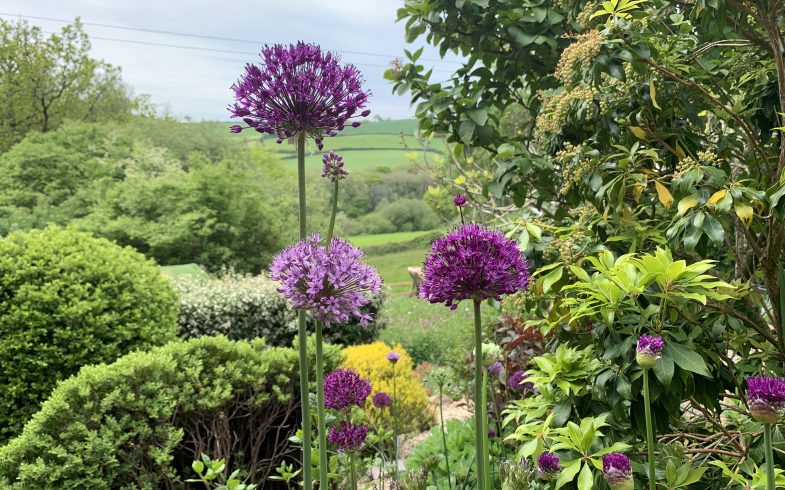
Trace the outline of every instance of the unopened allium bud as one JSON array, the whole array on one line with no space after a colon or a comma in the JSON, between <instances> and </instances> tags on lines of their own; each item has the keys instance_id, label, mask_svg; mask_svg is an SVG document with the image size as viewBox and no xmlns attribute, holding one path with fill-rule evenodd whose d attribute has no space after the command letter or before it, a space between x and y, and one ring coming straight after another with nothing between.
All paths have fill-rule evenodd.
<instances>
[{"instance_id":1,"label":"unopened allium bud","mask_svg":"<svg viewBox=\"0 0 785 490\"><path fill-rule=\"evenodd\" d=\"M461 194L456 194L453 200L454 204L458 207L460 208L464 207L467 202L467 197Z\"/></svg>"},{"instance_id":2,"label":"unopened allium bud","mask_svg":"<svg viewBox=\"0 0 785 490\"><path fill-rule=\"evenodd\" d=\"M750 413L755 420L762 423L773 424L777 423L781 417L783 409L785 409L785 379L770 377L752 377L747 380L747 403Z\"/></svg>"},{"instance_id":3,"label":"unopened allium bud","mask_svg":"<svg viewBox=\"0 0 785 490\"><path fill-rule=\"evenodd\" d=\"M634 490L634 482L630 459L625 455L618 453L612 453L602 456L603 469L603 473L608 484L611 490Z\"/></svg>"},{"instance_id":4,"label":"unopened allium bud","mask_svg":"<svg viewBox=\"0 0 785 490\"><path fill-rule=\"evenodd\" d=\"M663 339L658 336L651 336L644 334L638 338L636 353L636 361L638 365L645 369L652 369L661 355L663 348Z\"/></svg>"}]
</instances>

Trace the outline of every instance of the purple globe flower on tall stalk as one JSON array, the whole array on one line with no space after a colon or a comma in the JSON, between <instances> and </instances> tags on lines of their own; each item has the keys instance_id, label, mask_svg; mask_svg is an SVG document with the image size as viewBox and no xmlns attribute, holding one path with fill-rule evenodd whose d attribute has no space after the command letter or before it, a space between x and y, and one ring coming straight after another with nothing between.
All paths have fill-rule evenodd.
<instances>
[{"instance_id":1,"label":"purple globe flower on tall stalk","mask_svg":"<svg viewBox=\"0 0 785 490\"><path fill-rule=\"evenodd\" d=\"M481 301L492 298L498 300L505 294L511 294L527 288L530 280L529 266L526 259L521 253L517 244L498 231L488 229L478 224L466 224L435 240L423 267L423 282L420 288L420 297L432 303L442 303L454 310L460 301L469 299Z\"/></svg>"},{"instance_id":2,"label":"purple globe flower on tall stalk","mask_svg":"<svg viewBox=\"0 0 785 490\"><path fill-rule=\"evenodd\" d=\"M372 385L369 380L364 379L354 370L339 369L325 376L324 381L324 398L326 407L335 410L346 410L353 406L362 407L365 401L372 391Z\"/></svg>"},{"instance_id":3,"label":"purple globe flower on tall stalk","mask_svg":"<svg viewBox=\"0 0 785 490\"><path fill-rule=\"evenodd\" d=\"M785 408L785 379L770 377L752 377L747 380L747 403L750 413L755 420L762 423L775 424L779 421Z\"/></svg>"},{"instance_id":4,"label":"purple globe flower on tall stalk","mask_svg":"<svg viewBox=\"0 0 785 490\"><path fill-rule=\"evenodd\" d=\"M232 132L238 132L244 129L252 128L259 132L277 136L278 143L302 134L314 139L320 151L324 136L334 136L348 124L356 127L360 125L359 121L349 122L358 115L366 118L371 112L364 109L370 93L362 89L363 78L357 69L351 64L342 65L338 56L330 52L323 52L318 45L299 42L297 44L265 46L260 55L262 61L258 64L246 64L244 75L231 87L235 94L235 103L230 106L231 117L241 118L248 126L233 125Z\"/></svg>"},{"instance_id":5,"label":"purple globe flower on tall stalk","mask_svg":"<svg viewBox=\"0 0 785 490\"><path fill-rule=\"evenodd\" d=\"M634 481L632 473L632 469L630 460L627 456L620 453L612 453L602 456L603 473L608 484L612 490L632 490L634 487Z\"/></svg>"},{"instance_id":6,"label":"purple globe flower on tall stalk","mask_svg":"<svg viewBox=\"0 0 785 490\"><path fill-rule=\"evenodd\" d=\"M386 355L386 359L392 364L396 364L400 358L401 357L399 353L392 351L391 351Z\"/></svg>"},{"instance_id":7,"label":"purple globe flower on tall stalk","mask_svg":"<svg viewBox=\"0 0 785 490\"><path fill-rule=\"evenodd\" d=\"M315 319L326 326L347 322L352 316L358 318L362 325L366 325L373 319L368 315L359 309L370 303L373 295L378 294L381 288L381 279L378 273L372 266L362 263L363 252L347 242L333 237L329 251L320 242L321 238L317 233L312 236L285 249L273 258L270 268L270 277L274 280L282 282L278 290L291 300L294 309L310 309Z\"/></svg>"},{"instance_id":8,"label":"purple globe flower on tall stalk","mask_svg":"<svg viewBox=\"0 0 785 490\"><path fill-rule=\"evenodd\" d=\"M392 402L392 398L388 393L384 392L376 392L372 397L372 401L374 406L378 409L382 410L387 408L391 406Z\"/></svg>"},{"instance_id":9,"label":"purple globe flower on tall stalk","mask_svg":"<svg viewBox=\"0 0 785 490\"><path fill-rule=\"evenodd\" d=\"M322 157L323 165L323 170L321 176L326 178L334 183L344 179L348 176L349 172L344 169L344 162L342 156L332 150L331 152L324 153Z\"/></svg>"},{"instance_id":10,"label":"purple globe flower on tall stalk","mask_svg":"<svg viewBox=\"0 0 785 490\"><path fill-rule=\"evenodd\" d=\"M343 420L339 425L331 428L328 437L328 441L331 445L336 446L339 452L349 452L356 451L360 449L366 437L368 430L366 426L352 424Z\"/></svg>"},{"instance_id":11,"label":"purple globe flower on tall stalk","mask_svg":"<svg viewBox=\"0 0 785 490\"><path fill-rule=\"evenodd\" d=\"M502 295L514 293L527 288L530 280L529 266L527 260L521 253L517 244L500 233L477 224L463 224L462 226L435 240L424 264L423 271L423 282L419 291L420 297L432 303L442 303L454 310L461 300L473 300L476 360L482 359L482 340L481 301L489 299L501 300ZM488 456L487 425L484 409L483 367L481 362L475 362L474 404L475 408L475 442L478 490L490 490L490 474L487 470Z\"/></svg>"},{"instance_id":12,"label":"purple globe flower on tall stalk","mask_svg":"<svg viewBox=\"0 0 785 490\"><path fill-rule=\"evenodd\" d=\"M645 369L652 369L656 363L656 360L660 358L663 350L664 343L662 338L658 336L651 336L643 333L638 340L636 350L636 361L638 365Z\"/></svg>"}]
</instances>

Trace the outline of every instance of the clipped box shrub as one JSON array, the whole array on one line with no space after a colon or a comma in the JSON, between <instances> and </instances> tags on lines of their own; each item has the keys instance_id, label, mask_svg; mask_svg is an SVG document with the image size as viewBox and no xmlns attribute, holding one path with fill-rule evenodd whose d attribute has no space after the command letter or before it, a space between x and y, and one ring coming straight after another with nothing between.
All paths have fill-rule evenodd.
<instances>
[{"instance_id":1,"label":"clipped box shrub","mask_svg":"<svg viewBox=\"0 0 785 490\"><path fill-rule=\"evenodd\" d=\"M216 278L206 277L181 276L173 280L180 302L179 328L181 336L189 338L205 335L225 335L233 340L263 338L272 346L289 346L297 335L296 312L291 309L287 300L276 290L277 283L262 275L242 275L225 271ZM384 298L380 296L361 310L372 315L376 321L365 327L356 322L332 326L324 331L324 337L327 342L348 345L371 342L377 338L384 325L377 319ZM313 323L309 318L309 330L313 332Z\"/></svg>"},{"instance_id":2,"label":"clipped box shrub","mask_svg":"<svg viewBox=\"0 0 785 490\"><path fill-rule=\"evenodd\" d=\"M172 287L155 264L130 248L123 248L105 239L96 238L86 233L54 227L45 229L15 232L0 240L0 379L4 383L0 393L0 442L16 434L60 380L74 374L85 364L111 361L135 349L162 345L176 336L177 304Z\"/></svg>"},{"instance_id":3,"label":"clipped box shrub","mask_svg":"<svg viewBox=\"0 0 785 490\"><path fill-rule=\"evenodd\" d=\"M85 367L75 376L61 383L19 436L0 449L0 488L37 489L137 489L184 488L185 480L194 477L190 465L203 452L215 459L226 458L227 467L248 469L251 482L260 483L259 488L281 488L265 480L284 458L295 463L299 453L289 440L299 425L298 356L293 348L267 348L262 339L251 342L232 341L224 337L203 337L198 339L175 341L147 352L130 353L113 363ZM325 348L326 367L333 370L339 363L340 350L328 344Z\"/></svg>"},{"instance_id":4,"label":"clipped box shrub","mask_svg":"<svg viewBox=\"0 0 785 490\"><path fill-rule=\"evenodd\" d=\"M342 350L344 359L342 367L355 370L363 377L371 381L374 393L381 391L393 395L393 385L392 380L393 366L385 357L392 349L402 356L395 366L398 422L402 431L407 432L419 431L429 428L435 419L426 390L413 371L413 363L411 357L399 346L392 348L381 341L369 344L348 347ZM364 407L368 424L375 428L391 429L394 425L390 409L376 409L369 396Z\"/></svg>"}]
</instances>

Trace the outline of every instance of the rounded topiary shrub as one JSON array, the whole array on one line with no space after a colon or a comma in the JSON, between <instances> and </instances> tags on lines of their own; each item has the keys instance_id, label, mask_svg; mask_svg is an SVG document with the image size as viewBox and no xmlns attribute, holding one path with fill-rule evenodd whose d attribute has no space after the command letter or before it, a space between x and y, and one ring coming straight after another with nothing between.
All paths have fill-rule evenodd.
<instances>
[{"instance_id":1,"label":"rounded topiary shrub","mask_svg":"<svg viewBox=\"0 0 785 490\"><path fill-rule=\"evenodd\" d=\"M173 280L180 304L179 325L180 336L188 338L209 335L225 335L233 340L264 338L269 346L290 346L298 332L296 313L283 295L277 291L279 284L263 275L244 275L224 271L218 276L180 276ZM324 340L330 343L348 345L367 343L376 340L384 326L379 316L384 296L380 294L360 310L375 318L369 326L362 326L354 319L346 324L334 325L324 330ZM308 331L314 333L314 324L308 312Z\"/></svg>"},{"instance_id":2,"label":"rounded topiary shrub","mask_svg":"<svg viewBox=\"0 0 785 490\"><path fill-rule=\"evenodd\" d=\"M0 392L0 442L17 433L59 381L77 372L80 367L87 364L111 361L132 350L162 344L176 336L177 303L172 287L156 265L137 252L81 232L52 227L45 229L13 233L0 240L0 379L4 385Z\"/></svg>"},{"instance_id":3,"label":"rounded topiary shrub","mask_svg":"<svg viewBox=\"0 0 785 490\"><path fill-rule=\"evenodd\" d=\"M269 348L262 339L250 342L229 340L225 337L203 337L196 339L175 341L147 352L133 352L112 363L83 367L78 374L60 384L19 436L0 449L0 488L37 489L162 489L185 488L186 480L195 477L190 465L203 452L214 459L225 459L228 467L242 469L247 482L259 484L258 488L287 488L268 480L282 460L296 465L300 451L290 440L300 424L297 350L290 348ZM326 369L334 369L339 363L340 349L327 344L324 351ZM315 345L311 337L308 347L312 366L314 362Z\"/></svg>"}]
</instances>

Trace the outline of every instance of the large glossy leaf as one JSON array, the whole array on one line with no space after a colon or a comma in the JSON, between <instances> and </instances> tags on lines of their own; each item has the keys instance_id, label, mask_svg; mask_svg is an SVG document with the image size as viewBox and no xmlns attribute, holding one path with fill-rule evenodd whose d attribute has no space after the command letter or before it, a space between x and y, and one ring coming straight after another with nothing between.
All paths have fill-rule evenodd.
<instances>
[{"instance_id":1,"label":"large glossy leaf","mask_svg":"<svg viewBox=\"0 0 785 490\"><path fill-rule=\"evenodd\" d=\"M703 358L698 354L689 348L676 342L671 341L667 343L664 349L668 351L673 358L676 365L683 369L703 376L708 378L712 377Z\"/></svg>"}]
</instances>

